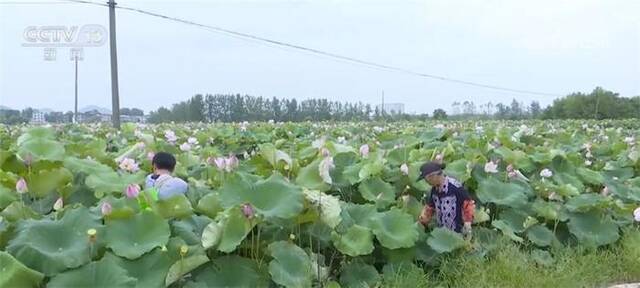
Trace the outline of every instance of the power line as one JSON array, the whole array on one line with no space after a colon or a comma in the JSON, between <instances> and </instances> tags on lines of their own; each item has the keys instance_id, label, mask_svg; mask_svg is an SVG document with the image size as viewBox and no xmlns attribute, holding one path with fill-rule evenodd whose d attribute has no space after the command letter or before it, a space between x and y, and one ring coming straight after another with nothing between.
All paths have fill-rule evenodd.
<instances>
[{"instance_id":1,"label":"power line","mask_svg":"<svg viewBox=\"0 0 640 288\"><path fill-rule=\"evenodd\" d=\"M438 75L419 72L396 66L387 65L324 51L299 45L266 38L247 33L239 32L220 27L199 23L181 18L173 17L137 8L117 5L116 8L130 11L167 20L171 21L203 28L207 30L220 33L242 39L269 44L273 46L288 48L329 58L348 62L366 66L370 68L375 68L408 74L424 78L428 78L442 81L470 86L516 93L557 97L565 95L560 94L512 88L458 79ZM65 0L71 2L103 6L109 6L105 4L83 0Z\"/></svg>"}]
</instances>

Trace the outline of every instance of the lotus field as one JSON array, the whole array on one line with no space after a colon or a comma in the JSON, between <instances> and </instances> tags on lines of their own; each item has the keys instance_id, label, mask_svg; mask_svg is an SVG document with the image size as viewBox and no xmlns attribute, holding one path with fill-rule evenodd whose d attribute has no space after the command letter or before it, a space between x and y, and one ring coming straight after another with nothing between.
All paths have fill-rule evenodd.
<instances>
[{"instance_id":1,"label":"lotus field","mask_svg":"<svg viewBox=\"0 0 640 288\"><path fill-rule=\"evenodd\" d=\"M99 124L44 127L20 126L0 126L0 287L376 287L403 270L437 270L442 259L453 257L491 258L499 239L513 241L540 265L554 265L553 247L612 247L640 221L640 121L533 121L523 122L461 122L335 123L271 123L125 125L120 132ZM472 238L467 238L432 223L425 228L417 220L422 208L422 197L431 190L425 181L416 182L422 162L443 158L446 174L461 181L476 201ZM152 172L150 160L158 150L173 153L178 161L174 174L189 183L187 194L143 204L145 176Z\"/></svg>"}]
</instances>

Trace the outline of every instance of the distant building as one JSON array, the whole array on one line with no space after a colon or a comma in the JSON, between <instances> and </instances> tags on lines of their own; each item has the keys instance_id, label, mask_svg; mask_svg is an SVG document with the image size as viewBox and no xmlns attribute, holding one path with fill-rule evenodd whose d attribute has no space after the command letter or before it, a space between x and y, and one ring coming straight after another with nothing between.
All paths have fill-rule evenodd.
<instances>
[{"instance_id":1,"label":"distant building","mask_svg":"<svg viewBox=\"0 0 640 288\"><path fill-rule=\"evenodd\" d=\"M379 111L383 111L388 114L404 114L404 104L402 103L386 103L385 102L384 107L381 105L377 105L376 107Z\"/></svg>"},{"instance_id":2,"label":"distant building","mask_svg":"<svg viewBox=\"0 0 640 288\"><path fill-rule=\"evenodd\" d=\"M125 123L129 122L134 123L145 123L146 121L146 120L145 116L131 115L120 115L121 122Z\"/></svg>"},{"instance_id":3,"label":"distant building","mask_svg":"<svg viewBox=\"0 0 640 288\"><path fill-rule=\"evenodd\" d=\"M46 122L45 117L45 113L38 110L33 110L32 115L32 117L30 121L31 124L45 124Z\"/></svg>"}]
</instances>

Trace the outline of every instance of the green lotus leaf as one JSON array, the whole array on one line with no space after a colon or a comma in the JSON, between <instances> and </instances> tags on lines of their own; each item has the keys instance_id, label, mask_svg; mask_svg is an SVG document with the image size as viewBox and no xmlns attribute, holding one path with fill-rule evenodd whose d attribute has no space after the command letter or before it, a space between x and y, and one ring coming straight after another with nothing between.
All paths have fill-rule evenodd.
<instances>
[{"instance_id":1,"label":"green lotus leaf","mask_svg":"<svg viewBox=\"0 0 640 288\"><path fill-rule=\"evenodd\" d=\"M527 198L523 187L512 183L503 183L491 177L480 182L477 192L477 197L484 203L494 203L515 208L523 207L527 202Z\"/></svg>"},{"instance_id":2,"label":"green lotus leaf","mask_svg":"<svg viewBox=\"0 0 640 288\"><path fill-rule=\"evenodd\" d=\"M464 159L459 159L448 164L445 169L445 173L457 179L462 182L464 182L470 178L470 171L468 171L467 166L468 162Z\"/></svg>"},{"instance_id":3,"label":"green lotus leaf","mask_svg":"<svg viewBox=\"0 0 640 288\"><path fill-rule=\"evenodd\" d=\"M383 246L390 249L406 248L413 247L419 236L418 227L413 217L399 209L393 208L392 209L379 215L372 220L373 233Z\"/></svg>"},{"instance_id":4,"label":"green lotus leaf","mask_svg":"<svg viewBox=\"0 0 640 288\"><path fill-rule=\"evenodd\" d=\"M202 287L269 287L269 276L267 272L260 268L255 261L235 255L229 255L214 259L197 272L194 276L196 282L206 284Z\"/></svg>"},{"instance_id":5,"label":"green lotus leaf","mask_svg":"<svg viewBox=\"0 0 640 288\"><path fill-rule=\"evenodd\" d=\"M500 230L504 235L517 242L523 242L523 240L521 237L517 236L509 224L508 225L505 221L499 220L495 220L491 222L492 226Z\"/></svg>"},{"instance_id":6,"label":"green lotus leaf","mask_svg":"<svg viewBox=\"0 0 640 288\"><path fill-rule=\"evenodd\" d=\"M390 164L394 166L399 166L403 164L408 162L411 150L413 149L410 147L400 147L402 148L397 148L390 151L386 158L389 163Z\"/></svg>"},{"instance_id":7,"label":"green lotus leaf","mask_svg":"<svg viewBox=\"0 0 640 288\"><path fill-rule=\"evenodd\" d=\"M271 164L272 167L277 167L278 162L282 161L288 165L291 166L293 162L292 158L288 154L283 151L279 150L272 144L267 143L259 146L260 155Z\"/></svg>"},{"instance_id":8,"label":"green lotus leaf","mask_svg":"<svg viewBox=\"0 0 640 288\"><path fill-rule=\"evenodd\" d=\"M316 190L324 192L329 190L331 186L323 181L322 177L320 176L319 169L320 160L319 159L312 162L300 170L296 178L295 183L305 188L312 190Z\"/></svg>"},{"instance_id":9,"label":"green lotus leaf","mask_svg":"<svg viewBox=\"0 0 640 288\"><path fill-rule=\"evenodd\" d=\"M133 278L137 279L136 288L155 287L162 287L165 283L165 279L170 267L173 262L165 251L164 252L159 249L154 249L153 251L135 260L130 260L119 257L111 253L106 253L104 258L114 262L120 267L125 270L127 275Z\"/></svg>"},{"instance_id":10,"label":"green lotus leaf","mask_svg":"<svg viewBox=\"0 0 640 288\"><path fill-rule=\"evenodd\" d=\"M523 232L526 228L524 224L527 219L528 215L524 211L520 210L512 209L506 209L500 213L499 218L501 220L509 226L514 232L518 233Z\"/></svg>"},{"instance_id":11,"label":"green lotus leaf","mask_svg":"<svg viewBox=\"0 0 640 288\"><path fill-rule=\"evenodd\" d=\"M37 173L32 179L29 186L30 190L29 192L36 196L41 198L47 196L51 192L60 189L71 182L73 178L73 176L70 171L65 168L57 168L50 170L42 170Z\"/></svg>"},{"instance_id":12,"label":"green lotus leaf","mask_svg":"<svg viewBox=\"0 0 640 288\"><path fill-rule=\"evenodd\" d=\"M462 236L454 231L444 228L438 227L431 232L427 242L432 249L439 253L447 253L463 247L467 244L466 243Z\"/></svg>"},{"instance_id":13,"label":"green lotus leaf","mask_svg":"<svg viewBox=\"0 0 640 288\"><path fill-rule=\"evenodd\" d=\"M599 207L605 205L608 201L608 199L602 195L597 193L590 193L586 194L581 194L577 196L570 198L564 206L571 212L585 212L594 208Z\"/></svg>"},{"instance_id":14,"label":"green lotus leaf","mask_svg":"<svg viewBox=\"0 0 640 288\"><path fill-rule=\"evenodd\" d=\"M121 175L115 172L111 171L107 172L98 174L92 174L87 177L85 181L86 185L93 190L94 190L97 195L104 195L112 193L124 193L125 188L130 184L137 184L143 182L145 176L143 172L139 172L136 174L125 174Z\"/></svg>"},{"instance_id":15,"label":"green lotus leaf","mask_svg":"<svg viewBox=\"0 0 640 288\"><path fill-rule=\"evenodd\" d=\"M538 246L543 247L549 246L557 240L555 236L552 231L543 225L538 224L531 227L527 230L527 239L529 240Z\"/></svg>"},{"instance_id":16,"label":"green lotus leaf","mask_svg":"<svg viewBox=\"0 0 640 288\"><path fill-rule=\"evenodd\" d=\"M61 161L64 159L65 149L61 143L57 141L44 138L38 138L32 139L20 143L18 150L18 154L20 158L25 159L32 156L33 161L39 161L43 160L54 161Z\"/></svg>"},{"instance_id":17,"label":"green lotus leaf","mask_svg":"<svg viewBox=\"0 0 640 288\"><path fill-rule=\"evenodd\" d=\"M58 287L62 288L75 287L102 287L106 288L135 287L137 282L135 278L128 276L127 271L119 266L111 259L105 257L97 262L92 262L80 268L62 273L52 278L47 287L57 288Z\"/></svg>"},{"instance_id":18,"label":"green lotus leaf","mask_svg":"<svg viewBox=\"0 0 640 288\"><path fill-rule=\"evenodd\" d=\"M473 239L477 240L477 244L478 242L482 248L488 251L492 251L499 248L499 241L501 236L496 230L483 227L474 227L473 232Z\"/></svg>"},{"instance_id":19,"label":"green lotus leaf","mask_svg":"<svg viewBox=\"0 0 640 288\"><path fill-rule=\"evenodd\" d=\"M102 227L98 218L90 214L87 208L81 207L76 209L66 210L64 216L59 220L42 219L38 220L26 220L19 223L16 230L17 234L9 243L6 250L20 261L30 268L41 272L48 276L54 275L69 268L78 267L89 262L91 253L96 251L98 247L94 247L92 252L86 231L91 228L98 230L98 240L101 236Z\"/></svg>"},{"instance_id":20,"label":"green lotus leaf","mask_svg":"<svg viewBox=\"0 0 640 288\"><path fill-rule=\"evenodd\" d=\"M331 228L335 228L342 221L341 214L342 210L340 205L340 201L338 197L332 195L328 195L319 191L309 190L305 189L303 192L308 202L319 210L320 217L321 221L327 225Z\"/></svg>"},{"instance_id":21,"label":"green lotus leaf","mask_svg":"<svg viewBox=\"0 0 640 288\"><path fill-rule=\"evenodd\" d=\"M374 266L362 263L359 261L351 261L342 267L340 275L340 284L345 287L352 288L360 288L375 287L380 282L381 278Z\"/></svg>"},{"instance_id":22,"label":"green lotus leaf","mask_svg":"<svg viewBox=\"0 0 640 288\"><path fill-rule=\"evenodd\" d=\"M369 162L363 165L358 174L359 180L360 181L362 181L371 177L376 176L381 174L384 168L384 164L382 160L374 160L376 161Z\"/></svg>"},{"instance_id":23,"label":"green lotus leaf","mask_svg":"<svg viewBox=\"0 0 640 288\"><path fill-rule=\"evenodd\" d=\"M170 233L169 223L160 216L150 211L145 210L129 219L114 219L106 222L106 231L105 240L107 248L111 248L116 255L130 259L135 259L152 250L156 247L164 246L168 241Z\"/></svg>"},{"instance_id":24,"label":"green lotus leaf","mask_svg":"<svg viewBox=\"0 0 640 288\"><path fill-rule=\"evenodd\" d=\"M614 195L625 200L640 202L640 185L635 185L633 184L629 186L625 185L621 183L613 182L609 182L607 186L613 195Z\"/></svg>"},{"instance_id":25,"label":"green lotus leaf","mask_svg":"<svg viewBox=\"0 0 640 288\"><path fill-rule=\"evenodd\" d=\"M39 219L43 217L28 206L25 206L23 202L15 201L0 212L0 216L4 217L7 221L14 222L18 221L20 219Z\"/></svg>"},{"instance_id":26,"label":"green lotus leaf","mask_svg":"<svg viewBox=\"0 0 640 288\"><path fill-rule=\"evenodd\" d=\"M181 278L188 273L192 271L205 263L209 262L209 258L204 255L194 255L177 261L170 267L165 279L165 286L169 286Z\"/></svg>"},{"instance_id":27,"label":"green lotus leaf","mask_svg":"<svg viewBox=\"0 0 640 288\"><path fill-rule=\"evenodd\" d=\"M554 259L548 251L537 249L531 252L531 256L534 261L539 264L545 266L550 266L554 263Z\"/></svg>"},{"instance_id":28,"label":"green lotus leaf","mask_svg":"<svg viewBox=\"0 0 640 288\"><path fill-rule=\"evenodd\" d=\"M153 205L155 211L165 219L174 218L185 218L190 217L193 213L192 209L191 204L185 195L176 195L167 199L163 199L156 201Z\"/></svg>"},{"instance_id":29,"label":"green lotus leaf","mask_svg":"<svg viewBox=\"0 0 640 288\"><path fill-rule=\"evenodd\" d=\"M553 202L549 202L537 199L532 206L533 211L539 216L544 218L548 220L555 220L559 219L560 204Z\"/></svg>"},{"instance_id":30,"label":"green lotus leaf","mask_svg":"<svg viewBox=\"0 0 640 288\"><path fill-rule=\"evenodd\" d=\"M618 226L608 215L602 215L593 210L585 213L576 213L570 214L568 226L570 231L578 240L581 244L601 246L613 243L619 239Z\"/></svg>"},{"instance_id":31,"label":"green lotus leaf","mask_svg":"<svg viewBox=\"0 0 640 288\"><path fill-rule=\"evenodd\" d=\"M217 249L222 252L228 253L234 251L238 245L242 242L257 223L256 221L252 221L246 217L243 214L239 207L234 207L226 212L225 218L220 221L221 231L220 240ZM206 235L210 238L215 239L212 235ZM208 233L210 230L204 229ZM203 233L203 239L205 236Z\"/></svg>"},{"instance_id":32,"label":"green lotus leaf","mask_svg":"<svg viewBox=\"0 0 640 288\"><path fill-rule=\"evenodd\" d=\"M0 185L0 211L1 211L11 204L13 202L19 199L17 194L13 191L12 190Z\"/></svg>"},{"instance_id":33,"label":"green lotus leaf","mask_svg":"<svg viewBox=\"0 0 640 288\"><path fill-rule=\"evenodd\" d=\"M373 229L374 225L373 226L374 219L378 217L379 215L374 205L368 204L361 205L350 203L345 204L341 213L342 219L342 223L347 227L355 224L372 229Z\"/></svg>"},{"instance_id":34,"label":"green lotus leaf","mask_svg":"<svg viewBox=\"0 0 640 288\"><path fill-rule=\"evenodd\" d=\"M113 172L112 168L97 161L90 159L81 159L74 157L65 157L63 164L65 168L67 168L74 173L84 173L88 175L99 175L105 173Z\"/></svg>"},{"instance_id":35,"label":"green lotus leaf","mask_svg":"<svg viewBox=\"0 0 640 288\"><path fill-rule=\"evenodd\" d=\"M224 211L224 209L221 205L218 193L209 193L202 197L199 201L195 209L196 211L205 215L213 219L219 214L217 213Z\"/></svg>"},{"instance_id":36,"label":"green lotus leaf","mask_svg":"<svg viewBox=\"0 0 640 288\"><path fill-rule=\"evenodd\" d=\"M342 253L354 257L362 255L367 255L373 252L374 248L373 241L373 235L369 229L358 225L353 225L347 229L347 231L343 234L339 234L335 232L332 233L332 238L334 246Z\"/></svg>"},{"instance_id":37,"label":"green lotus leaf","mask_svg":"<svg viewBox=\"0 0 640 288\"><path fill-rule=\"evenodd\" d=\"M566 197L571 197L580 195L580 190L574 186L570 184L564 184L559 186L558 186L556 190L557 191L559 195Z\"/></svg>"},{"instance_id":38,"label":"green lotus leaf","mask_svg":"<svg viewBox=\"0 0 640 288\"><path fill-rule=\"evenodd\" d=\"M301 189L288 182L285 178L278 174L274 174L265 180L259 180L254 183L247 177L242 174L236 174L229 178L219 192L222 206L227 208L246 203L250 203L259 214L263 215L267 218L275 218L289 219L298 215L303 210L304 197Z\"/></svg>"},{"instance_id":39,"label":"green lotus leaf","mask_svg":"<svg viewBox=\"0 0 640 288\"><path fill-rule=\"evenodd\" d=\"M39 287L44 277L42 273L32 270L21 263L8 253L0 250L0 269L2 277L0 277L0 287Z\"/></svg>"},{"instance_id":40,"label":"green lotus leaf","mask_svg":"<svg viewBox=\"0 0 640 288\"><path fill-rule=\"evenodd\" d=\"M178 221L173 221L170 223L172 234L181 238L189 245L197 245L201 243L201 240L203 231L208 224L212 222L211 219L205 216L193 215L191 217Z\"/></svg>"},{"instance_id":41,"label":"green lotus leaf","mask_svg":"<svg viewBox=\"0 0 640 288\"><path fill-rule=\"evenodd\" d=\"M44 139L55 139L55 132L53 129L46 127L32 127L20 136L16 141L16 145L21 145L26 142L31 140Z\"/></svg>"},{"instance_id":42,"label":"green lotus leaf","mask_svg":"<svg viewBox=\"0 0 640 288\"><path fill-rule=\"evenodd\" d=\"M285 287L310 287L313 274L309 256L299 247L292 243L284 241L279 241L271 243L268 247L268 250L273 259L269 264L269 272L274 282Z\"/></svg>"},{"instance_id":43,"label":"green lotus leaf","mask_svg":"<svg viewBox=\"0 0 640 288\"><path fill-rule=\"evenodd\" d=\"M576 169L577 176L578 175L583 182L593 185L599 185L603 184L605 180L601 173L582 167L580 167Z\"/></svg>"},{"instance_id":44,"label":"green lotus leaf","mask_svg":"<svg viewBox=\"0 0 640 288\"><path fill-rule=\"evenodd\" d=\"M368 201L378 203L382 207L386 207L390 205L395 199L395 194L394 187L390 184L382 180L378 177L373 177L363 181L359 184L358 189L363 198Z\"/></svg>"}]
</instances>

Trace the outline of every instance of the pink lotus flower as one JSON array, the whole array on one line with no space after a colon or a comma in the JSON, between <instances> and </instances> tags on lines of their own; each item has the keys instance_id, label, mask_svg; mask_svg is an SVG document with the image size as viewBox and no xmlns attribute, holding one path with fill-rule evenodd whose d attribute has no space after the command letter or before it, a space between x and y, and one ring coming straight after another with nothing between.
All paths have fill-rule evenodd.
<instances>
[{"instance_id":1,"label":"pink lotus flower","mask_svg":"<svg viewBox=\"0 0 640 288\"><path fill-rule=\"evenodd\" d=\"M111 214L112 210L112 207L110 203L108 202L103 202L101 206L101 212L103 216L105 216Z\"/></svg>"},{"instance_id":2,"label":"pink lotus flower","mask_svg":"<svg viewBox=\"0 0 640 288\"><path fill-rule=\"evenodd\" d=\"M409 168L406 163L403 163L400 167L401 173L404 175L409 175Z\"/></svg>"},{"instance_id":3,"label":"pink lotus flower","mask_svg":"<svg viewBox=\"0 0 640 288\"><path fill-rule=\"evenodd\" d=\"M241 208L243 214L246 218L251 219L255 216L255 212L254 209L251 204L247 203L246 203L242 205Z\"/></svg>"},{"instance_id":4,"label":"pink lotus flower","mask_svg":"<svg viewBox=\"0 0 640 288\"><path fill-rule=\"evenodd\" d=\"M222 157L217 157L213 159L213 161L216 166L219 170L224 170L226 165L225 164L225 159Z\"/></svg>"},{"instance_id":5,"label":"pink lotus flower","mask_svg":"<svg viewBox=\"0 0 640 288\"><path fill-rule=\"evenodd\" d=\"M55 202L53 206L53 210L58 211L62 209L64 205L62 196L55 201Z\"/></svg>"},{"instance_id":6,"label":"pink lotus flower","mask_svg":"<svg viewBox=\"0 0 640 288\"><path fill-rule=\"evenodd\" d=\"M27 183L24 179L25 178L21 178L17 181L16 185L16 189L19 194L23 194L28 192L28 188Z\"/></svg>"},{"instance_id":7,"label":"pink lotus flower","mask_svg":"<svg viewBox=\"0 0 640 288\"><path fill-rule=\"evenodd\" d=\"M321 150L321 153L322 157L326 157L330 156L330 152L327 148L323 147L324 148L321 148L320 152Z\"/></svg>"},{"instance_id":8,"label":"pink lotus flower","mask_svg":"<svg viewBox=\"0 0 640 288\"><path fill-rule=\"evenodd\" d=\"M141 187L137 184L129 184L126 188L125 193L128 198L135 198L139 195Z\"/></svg>"},{"instance_id":9,"label":"pink lotus flower","mask_svg":"<svg viewBox=\"0 0 640 288\"><path fill-rule=\"evenodd\" d=\"M362 145L359 149L359 151L362 157L366 158L368 156L369 152L369 148L368 144L366 144Z\"/></svg>"},{"instance_id":10,"label":"pink lotus flower","mask_svg":"<svg viewBox=\"0 0 640 288\"><path fill-rule=\"evenodd\" d=\"M230 172L235 168L238 166L239 162L236 156L234 155L230 155L230 156L224 159L225 167L225 171Z\"/></svg>"},{"instance_id":11,"label":"pink lotus flower","mask_svg":"<svg viewBox=\"0 0 640 288\"><path fill-rule=\"evenodd\" d=\"M139 167L135 160L130 158L124 158L119 164L119 168L125 171L130 172L137 172L139 169Z\"/></svg>"}]
</instances>

